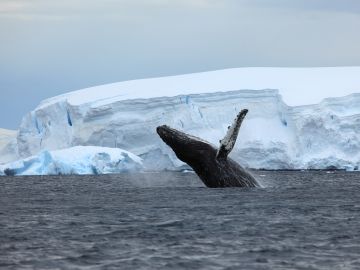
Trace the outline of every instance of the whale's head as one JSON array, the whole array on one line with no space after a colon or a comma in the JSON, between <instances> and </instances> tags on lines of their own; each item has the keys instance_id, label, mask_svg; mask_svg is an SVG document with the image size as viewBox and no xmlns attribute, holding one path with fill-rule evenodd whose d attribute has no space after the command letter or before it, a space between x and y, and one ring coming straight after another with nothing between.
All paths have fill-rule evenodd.
<instances>
[{"instance_id":1,"label":"whale's head","mask_svg":"<svg viewBox=\"0 0 360 270\"><path fill-rule=\"evenodd\" d=\"M210 143L203 140L197 137L193 136L172 128L166 125L161 126L157 127L157 133L166 144L172 148L178 158L184 162L189 164L190 166L194 166L198 165L199 161L204 160L211 157L215 158L216 154L216 150Z\"/></svg>"}]
</instances>

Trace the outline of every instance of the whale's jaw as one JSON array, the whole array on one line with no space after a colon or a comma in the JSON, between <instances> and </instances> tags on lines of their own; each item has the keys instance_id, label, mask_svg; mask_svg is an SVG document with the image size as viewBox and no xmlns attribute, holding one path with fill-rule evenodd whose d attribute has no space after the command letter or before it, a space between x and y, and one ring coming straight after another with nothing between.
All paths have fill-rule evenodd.
<instances>
[{"instance_id":1,"label":"whale's jaw","mask_svg":"<svg viewBox=\"0 0 360 270\"><path fill-rule=\"evenodd\" d=\"M161 138L168 146L172 148L178 158L192 167L199 164L203 158L203 154L204 150L212 153L215 159L216 149L207 142L197 137L193 136L172 128L166 125L161 126L157 127L156 131Z\"/></svg>"},{"instance_id":2,"label":"whale's jaw","mask_svg":"<svg viewBox=\"0 0 360 270\"><path fill-rule=\"evenodd\" d=\"M173 129L166 125L158 126L156 130L158 134L165 143L169 145L175 143L175 141L182 141L185 143L187 139L185 133L181 132L177 130Z\"/></svg>"}]
</instances>

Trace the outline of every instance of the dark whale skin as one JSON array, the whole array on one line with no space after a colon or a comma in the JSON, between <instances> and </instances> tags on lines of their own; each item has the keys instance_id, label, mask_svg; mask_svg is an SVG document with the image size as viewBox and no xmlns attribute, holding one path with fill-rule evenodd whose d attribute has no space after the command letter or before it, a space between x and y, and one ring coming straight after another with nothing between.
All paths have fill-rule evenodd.
<instances>
[{"instance_id":1,"label":"dark whale skin","mask_svg":"<svg viewBox=\"0 0 360 270\"><path fill-rule=\"evenodd\" d=\"M260 187L260 185L252 175L240 165L229 157L219 158L217 155L218 149L209 143L201 139L169 127L165 125L157 127L157 132L161 138L175 153L178 158L189 165L195 172L207 187L213 188L236 187Z\"/></svg>"}]
</instances>

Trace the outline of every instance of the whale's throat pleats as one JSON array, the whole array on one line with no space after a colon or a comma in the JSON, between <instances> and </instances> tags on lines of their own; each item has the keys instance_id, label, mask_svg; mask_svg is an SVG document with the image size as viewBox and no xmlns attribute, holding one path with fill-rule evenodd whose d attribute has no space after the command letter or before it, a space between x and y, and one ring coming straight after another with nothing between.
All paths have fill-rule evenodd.
<instances>
[{"instance_id":1,"label":"whale's throat pleats","mask_svg":"<svg viewBox=\"0 0 360 270\"><path fill-rule=\"evenodd\" d=\"M228 130L225 136L221 141L220 139L220 146L217 153L216 158L219 159L226 159L229 154L232 150L234 146L242 123L248 111L249 110L245 109L238 114L233 123L231 126L229 126Z\"/></svg>"}]
</instances>

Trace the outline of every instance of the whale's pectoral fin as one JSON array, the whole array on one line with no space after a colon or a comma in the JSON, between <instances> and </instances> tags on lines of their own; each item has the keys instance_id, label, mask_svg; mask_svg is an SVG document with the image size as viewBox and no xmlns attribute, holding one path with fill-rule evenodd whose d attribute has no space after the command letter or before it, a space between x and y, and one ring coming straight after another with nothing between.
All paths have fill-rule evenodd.
<instances>
[{"instance_id":1,"label":"whale's pectoral fin","mask_svg":"<svg viewBox=\"0 0 360 270\"><path fill-rule=\"evenodd\" d=\"M232 150L235 144L242 122L246 115L248 111L249 110L245 109L238 114L233 123L228 129L227 133L224 138L220 141L220 146L217 153L216 158L219 159L226 159L228 155Z\"/></svg>"}]
</instances>

